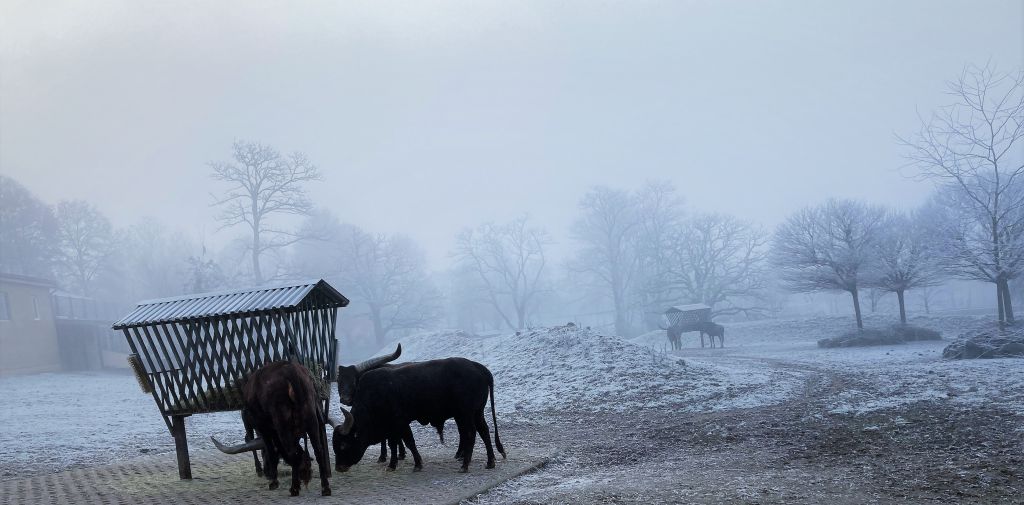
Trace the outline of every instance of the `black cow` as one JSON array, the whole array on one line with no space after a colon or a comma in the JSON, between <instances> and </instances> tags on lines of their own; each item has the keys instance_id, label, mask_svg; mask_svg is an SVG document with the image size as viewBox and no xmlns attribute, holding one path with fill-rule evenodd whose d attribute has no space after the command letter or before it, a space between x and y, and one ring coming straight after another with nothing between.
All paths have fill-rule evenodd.
<instances>
[{"instance_id":1,"label":"black cow","mask_svg":"<svg viewBox=\"0 0 1024 505\"><path fill-rule=\"evenodd\" d=\"M720 347L724 348L724 338L725 330L723 326L710 321L708 322L702 322L699 327L701 342L701 346L704 347L704 335L707 334L710 339L710 344L711 348L715 348L715 337L719 337Z\"/></svg>"},{"instance_id":2,"label":"black cow","mask_svg":"<svg viewBox=\"0 0 1024 505\"><path fill-rule=\"evenodd\" d=\"M414 458L414 471L422 468L422 460L416 449L409 423L415 420L425 425L442 426L447 419L454 418L460 433L459 454L462 460L462 471L467 472L477 433L483 439L488 455L487 468L494 468L495 459L485 415L485 409L489 395L491 400L492 420L495 425L494 444L504 458L505 453L498 434L493 394L493 376L484 365L462 358L447 358L367 371L360 375L352 402L352 413L341 408L346 420L341 424L331 422L335 427L333 442L337 470L343 471L360 460L369 446L385 440L403 439Z\"/></svg>"},{"instance_id":3,"label":"black cow","mask_svg":"<svg viewBox=\"0 0 1024 505\"><path fill-rule=\"evenodd\" d=\"M311 477L311 465L309 455L299 443L306 436L313 446L314 454L318 464L323 496L331 495L329 457L326 453L325 415L321 410L317 393L308 370L298 362L276 361L265 365L251 374L242 385L243 406L242 415L247 434L245 443L228 447L211 437L218 449L229 454L260 450L264 450L266 478L270 480L269 489L278 489L277 468L280 457L292 467L292 481L289 494L296 497L300 490L300 480L307 485ZM250 441L252 429L258 436Z\"/></svg>"},{"instance_id":4,"label":"black cow","mask_svg":"<svg viewBox=\"0 0 1024 505\"><path fill-rule=\"evenodd\" d=\"M361 375L370 370L378 368L390 368L408 365L408 363L393 365L388 363L400 357L402 351L401 344L398 344L394 353L369 359L355 365L339 366L337 384L340 402L345 405L351 406L354 393ZM388 446L391 445L393 450L397 448L397 455L393 453L388 469L394 470L397 465L397 460L404 460L406 456L405 446L400 439L381 441L381 450L378 463L387 461ZM438 433L441 442L444 443L443 423L433 425Z\"/></svg>"}]
</instances>

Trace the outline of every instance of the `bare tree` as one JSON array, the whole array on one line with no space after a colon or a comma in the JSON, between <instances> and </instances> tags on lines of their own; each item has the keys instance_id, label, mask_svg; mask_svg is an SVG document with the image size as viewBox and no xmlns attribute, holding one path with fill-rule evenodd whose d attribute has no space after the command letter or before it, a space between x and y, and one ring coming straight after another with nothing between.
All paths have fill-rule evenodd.
<instances>
[{"instance_id":1,"label":"bare tree","mask_svg":"<svg viewBox=\"0 0 1024 505\"><path fill-rule=\"evenodd\" d=\"M57 263L64 285L77 290L88 297L95 294L95 282L100 275L111 270L117 249L115 236L109 220L93 206L85 201L76 200L59 202L56 214L58 226L58 250Z\"/></svg>"},{"instance_id":2,"label":"bare tree","mask_svg":"<svg viewBox=\"0 0 1024 505\"><path fill-rule=\"evenodd\" d=\"M182 288L181 277L186 272L187 262L191 252L190 241L179 232L170 231L161 223L152 219L143 219L120 234L121 262L124 280L131 300L171 296L180 293Z\"/></svg>"},{"instance_id":3,"label":"bare tree","mask_svg":"<svg viewBox=\"0 0 1024 505\"><path fill-rule=\"evenodd\" d=\"M768 285L764 268L767 258L767 233L751 223L724 214L703 214L690 219L677 233L670 247L670 265L669 278L684 300L691 303L703 303L711 306L713 315L724 315L765 311L766 307L751 304Z\"/></svg>"},{"instance_id":4,"label":"bare tree","mask_svg":"<svg viewBox=\"0 0 1024 505\"><path fill-rule=\"evenodd\" d=\"M441 294L427 276L425 255L410 238L397 235L390 236L369 233L355 226L339 223L329 214L319 213L310 219L305 228L315 228L317 238L302 241L298 245L302 262L297 269L305 275L326 276L341 286L354 305L365 307L367 316L373 324L375 340L378 345L385 345L392 331L428 328L443 317L443 302Z\"/></svg>"},{"instance_id":5,"label":"bare tree","mask_svg":"<svg viewBox=\"0 0 1024 505\"><path fill-rule=\"evenodd\" d=\"M871 264L879 234L886 214L884 209L849 200L837 200L833 199L822 205L806 208L789 217L777 230L774 239L772 254L772 261L778 269L780 278L790 290L798 292L829 291L845 291L851 294L858 328L863 329L862 315L858 293L864 282L863 278Z\"/></svg>"},{"instance_id":6,"label":"bare tree","mask_svg":"<svg viewBox=\"0 0 1024 505\"><path fill-rule=\"evenodd\" d=\"M901 323L906 324L905 292L911 289L935 286L940 282L943 271L937 241L931 233L927 220L932 217L920 213L910 216L892 212L888 217L876 243L875 248L876 259L875 268L870 284L879 291L895 293L898 301Z\"/></svg>"},{"instance_id":7,"label":"bare tree","mask_svg":"<svg viewBox=\"0 0 1024 505\"><path fill-rule=\"evenodd\" d=\"M222 208L218 219L222 224L222 228L244 224L252 234L249 244L252 263L253 277L256 284L262 284L264 280L260 262L261 255L270 251L278 250L303 238L299 234L278 228L272 221L276 217L286 215L307 215L312 208L303 183L321 179L318 170L303 153L294 152L286 156L269 146L258 142L236 141L233 145L233 162L212 162L208 165L213 169L213 178L228 183L228 189L222 197L215 197L214 204Z\"/></svg>"},{"instance_id":8,"label":"bare tree","mask_svg":"<svg viewBox=\"0 0 1024 505\"><path fill-rule=\"evenodd\" d=\"M464 230L458 237L454 255L464 269L472 273L475 280L479 283L480 291L487 301L511 329L524 329L532 312L536 307L536 297L542 290L547 263L545 249L551 242L549 235L542 229L531 225L528 218L523 216L503 225L486 223L474 229Z\"/></svg>"},{"instance_id":9,"label":"bare tree","mask_svg":"<svg viewBox=\"0 0 1024 505\"><path fill-rule=\"evenodd\" d=\"M11 273L49 278L53 277L53 268L56 254L57 234L57 222L52 208L41 201L18 182L0 174L0 271Z\"/></svg>"},{"instance_id":10,"label":"bare tree","mask_svg":"<svg viewBox=\"0 0 1024 505\"><path fill-rule=\"evenodd\" d=\"M889 291L874 287L868 289L868 295L870 306L870 310L873 315L877 311L879 303L885 296L889 294Z\"/></svg>"},{"instance_id":11,"label":"bare tree","mask_svg":"<svg viewBox=\"0 0 1024 505\"><path fill-rule=\"evenodd\" d=\"M919 132L912 138L898 138L907 148L909 161L918 167L922 176L939 180L945 186L944 199L956 213L957 224L948 230L951 260L961 277L995 284L999 321L1014 322L1014 317L1008 283L1021 274L1023 268L1020 226L1024 225L1024 192L1019 189L1024 163L1024 69L1013 73L999 73L991 64L984 67L968 66L956 80L948 83L948 92L957 101L934 112L928 120L923 119Z\"/></svg>"},{"instance_id":12,"label":"bare tree","mask_svg":"<svg viewBox=\"0 0 1024 505\"><path fill-rule=\"evenodd\" d=\"M574 261L570 262L569 267L572 271L585 274L596 280L609 296L614 312L616 334L627 336L630 332L628 312L631 308L629 297L639 265L635 244L638 234L638 216L636 198L625 191L596 186L584 196L579 205L582 214L572 226L571 236L582 245Z\"/></svg>"},{"instance_id":13,"label":"bare tree","mask_svg":"<svg viewBox=\"0 0 1024 505\"><path fill-rule=\"evenodd\" d=\"M673 238L682 224L683 210L683 200L676 193L675 187L668 181L654 181L646 184L636 194L637 225L636 238L633 243L637 259L636 280L633 284L635 303L638 307L648 330L656 329L660 325L664 308L677 298L670 275Z\"/></svg>"}]
</instances>

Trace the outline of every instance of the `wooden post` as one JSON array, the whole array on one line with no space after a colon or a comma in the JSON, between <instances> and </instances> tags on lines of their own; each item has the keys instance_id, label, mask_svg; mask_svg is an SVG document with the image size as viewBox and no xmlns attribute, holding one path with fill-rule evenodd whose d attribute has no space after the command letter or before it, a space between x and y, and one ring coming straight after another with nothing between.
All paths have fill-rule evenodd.
<instances>
[{"instance_id":1,"label":"wooden post","mask_svg":"<svg viewBox=\"0 0 1024 505\"><path fill-rule=\"evenodd\" d=\"M179 478L183 480L192 480L190 461L187 442L185 426L185 416L172 416L172 435L175 441Z\"/></svg>"}]
</instances>

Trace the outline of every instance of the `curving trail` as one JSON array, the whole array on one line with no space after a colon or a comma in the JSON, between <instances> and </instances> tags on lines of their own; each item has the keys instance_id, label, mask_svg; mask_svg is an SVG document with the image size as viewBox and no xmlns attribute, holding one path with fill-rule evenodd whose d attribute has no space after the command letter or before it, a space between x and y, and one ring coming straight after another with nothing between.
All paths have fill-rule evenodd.
<instances>
[{"instance_id":1,"label":"curving trail","mask_svg":"<svg viewBox=\"0 0 1024 505\"><path fill-rule=\"evenodd\" d=\"M508 440L561 447L563 456L540 472L510 482L477 499L476 503L784 503L788 504L941 503L1019 503L1024 493L1024 438L1020 430L1024 416L992 406L963 407L948 401L915 402L858 415L833 412L837 399L853 390L869 395L879 392L875 379L835 365L719 353L702 355L699 360L727 367L769 369L781 376L798 378L800 385L779 403L691 414L675 409L647 409L625 416L590 413L574 415L551 413L544 423L510 425Z\"/></svg>"}]
</instances>

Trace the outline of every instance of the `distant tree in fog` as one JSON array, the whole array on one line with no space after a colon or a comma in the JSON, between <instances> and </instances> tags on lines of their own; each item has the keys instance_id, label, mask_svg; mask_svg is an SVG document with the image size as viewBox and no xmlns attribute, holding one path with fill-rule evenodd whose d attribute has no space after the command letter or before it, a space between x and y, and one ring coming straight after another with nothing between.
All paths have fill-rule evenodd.
<instances>
[{"instance_id":1,"label":"distant tree in fog","mask_svg":"<svg viewBox=\"0 0 1024 505\"><path fill-rule=\"evenodd\" d=\"M481 295L501 317L510 329L523 329L536 306L537 296L543 289L547 264L545 249L552 241L545 230L532 226L527 217L523 216L504 224L485 223L474 229L464 230L458 237L453 254L462 269L471 273Z\"/></svg>"},{"instance_id":2,"label":"distant tree in fog","mask_svg":"<svg viewBox=\"0 0 1024 505\"><path fill-rule=\"evenodd\" d=\"M58 226L58 241L57 268L63 287L75 290L87 296L96 294L94 290L97 278L113 269L117 251L117 241L110 221L92 205L81 200L59 202L56 214Z\"/></svg>"},{"instance_id":3,"label":"distant tree in fog","mask_svg":"<svg viewBox=\"0 0 1024 505\"><path fill-rule=\"evenodd\" d=\"M145 219L128 228L121 236L120 253L121 268L125 274L132 300L172 296L180 293L183 287L181 279L186 270L187 262L191 252L189 241L179 232L171 232L161 223L152 219Z\"/></svg>"},{"instance_id":4,"label":"distant tree in fog","mask_svg":"<svg viewBox=\"0 0 1024 505\"><path fill-rule=\"evenodd\" d=\"M833 199L821 205L805 208L792 215L778 227L773 240L772 259L785 286L796 292L831 291L845 291L851 294L858 328L864 328L858 292L864 285L876 251L876 246L885 221L886 210L854 201Z\"/></svg>"},{"instance_id":5,"label":"distant tree in fog","mask_svg":"<svg viewBox=\"0 0 1024 505\"><path fill-rule=\"evenodd\" d=\"M18 182L6 176L0 175L0 271L17 274L48 278L52 278L57 242L57 222L52 208L38 199Z\"/></svg>"},{"instance_id":6,"label":"distant tree in fog","mask_svg":"<svg viewBox=\"0 0 1024 505\"><path fill-rule=\"evenodd\" d=\"M677 297L670 274L673 239L682 225L684 212L682 198L677 195L675 188L669 181L654 181L646 184L636 193L635 201L637 222L636 227L636 238L633 244L637 261L636 279L633 283L634 303L638 306L648 331L657 328L660 324L665 307L673 302Z\"/></svg>"},{"instance_id":7,"label":"distant tree in fog","mask_svg":"<svg viewBox=\"0 0 1024 505\"><path fill-rule=\"evenodd\" d=\"M909 290L937 285L941 280L943 273L940 245L934 236L928 221L933 217L919 212L909 216L893 212L886 219L875 245L876 260L870 284L881 291L895 293L898 301L901 323L906 324L905 292Z\"/></svg>"},{"instance_id":8,"label":"distant tree in fog","mask_svg":"<svg viewBox=\"0 0 1024 505\"><path fill-rule=\"evenodd\" d=\"M703 303L711 306L713 315L725 315L765 311L766 305L753 303L767 286L765 268L768 254L766 233L755 224L722 214L703 214L691 218L678 230L668 249L670 270L668 276L681 299L689 303Z\"/></svg>"},{"instance_id":9,"label":"distant tree in fog","mask_svg":"<svg viewBox=\"0 0 1024 505\"><path fill-rule=\"evenodd\" d=\"M228 286L228 281L219 264L206 256L204 247L204 252L199 255L194 255L187 258L185 262L184 281L183 289L187 293L193 294L214 291Z\"/></svg>"},{"instance_id":10,"label":"distant tree in fog","mask_svg":"<svg viewBox=\"0 0 1024 505\"><path fill-rule=\"evenodd\" d=\"M571 271L589 276L605 291L612 304L615 319L614 326L617 335L630 335L629 315L632 305L630 298L638 270L639 262L636 246L639 222L636 198L628 192L602 187L594 187L579 202L581 214L572 226L571 235L580 245L576 258L568 264Z\"/></svg>"},{"instance_id":11,"label":"distant tree in fog","mask_svg":"<svg viewBox=\"0 0 1024 505\"><path fill-rule=\"evenodd\" d=\"M1024 193L1021 189L1024 172L1024 69L1013 73L999 73L990 64L984 67L968 66L956 80L948 83L948 92L956 102L934 112L913 138L899 138L908 151L907 157L925 177L941 181L940 197L954 220L945 229L950 261L959 277L993 283L996 287L999 321L1014 322L1009 284L1024 269L1024 248L1021 230L1024 225Z\"/></svg>"},{"instance_id":12,"label":"distant tree in fog","mask_svg":"<svg viewBox=\"0 0 1024 505\"><path fill-rule=\"evenodd\" d=\"M215 198L214 204L222 208L218 219L224 227L244 225L252 235L249 241L253 279L256 284L261 284L265 281L260 260L263 253L278 250L303 238L297 233L279 228L279 224L272 222L275 217L290 215L307 215L313 207L304 188L305 183L320 179L319 170L300 152L283 155L270 146L258 142L236 141L232 147L232 162L212 162L208 165L213 169L213 178L228 183L228 190L222 195Z\"/></svg>"},{"instance_id":13,"label":"distant tree in fog","mask_svg":"<svg viewBox=\"0 0 1024 505\"><path fill-rule=\"evenodd\" d=\"M443 317L443 297L427 274L425 254L409 237L369 233L355 226L340 223L328 213L316 213L308 220L305 229L308 235L316 235L317 239L301 241L298 245L298 271L306 275L327 277L350 299L355 307L364 306L373 325L377 345L386 345L390 333L397 330L430 328Z\"/></svg>"}]
</instances>

